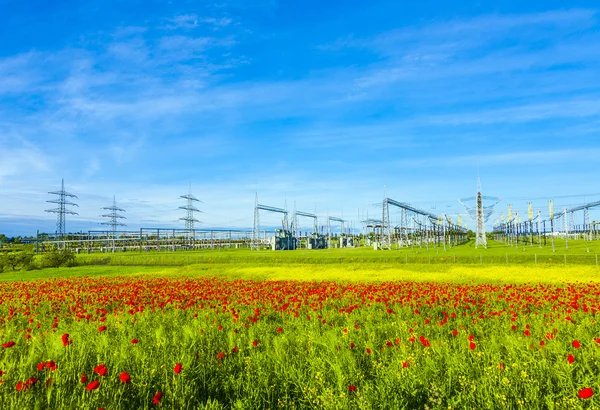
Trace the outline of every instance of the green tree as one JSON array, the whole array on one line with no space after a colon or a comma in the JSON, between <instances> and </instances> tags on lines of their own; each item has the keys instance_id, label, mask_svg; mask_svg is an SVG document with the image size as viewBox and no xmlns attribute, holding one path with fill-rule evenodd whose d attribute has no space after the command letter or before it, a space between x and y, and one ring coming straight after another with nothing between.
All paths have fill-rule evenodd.
<instances>
[{"instance_id":1,"label":"green tree","mask_svg":"<svg viewBox=\"0 0 600 410\"><path fill-rule=\"evenodd\" d=\"M43 267L49 267L72 266L76 266L76 255L69 251L62 251L55 249L46 252L43 254L41 259Z\"/></svg>"}]
</instances>

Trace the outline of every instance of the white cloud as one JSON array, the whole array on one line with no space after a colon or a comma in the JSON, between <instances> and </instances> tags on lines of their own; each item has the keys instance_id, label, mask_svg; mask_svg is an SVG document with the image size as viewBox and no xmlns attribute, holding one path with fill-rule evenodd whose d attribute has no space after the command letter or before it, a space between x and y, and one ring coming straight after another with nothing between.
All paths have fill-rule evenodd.
<instances>
[{"instance_id":1,"label":"white cloud","mask_svg":"<svg viewBox=\"0 0 600 410\"><path fill-rule=\"evenodd\" d=\"M39 175L40 172L48 172L51 168L51 159L46 155L37 147L34 144L15 133L5 133L0 130L0 182L4 184L11 177L19 176L25 173L31 175Z\"/></svg>"}]
</instances>

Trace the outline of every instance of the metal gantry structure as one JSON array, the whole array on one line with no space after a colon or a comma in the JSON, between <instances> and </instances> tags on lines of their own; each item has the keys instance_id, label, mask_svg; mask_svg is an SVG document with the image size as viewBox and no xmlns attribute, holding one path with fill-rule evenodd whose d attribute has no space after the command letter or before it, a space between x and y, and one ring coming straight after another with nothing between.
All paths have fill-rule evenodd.
<instances>
[{"instance_id":1,"label":"metal gantry structure","mask_svg":"<svg viewBox=\"0 0 600 410\"><path fill-rule=\"evenodd\" d=\"M312 213L309 213L295 210L293 216L294 224L295 224L292 230L296 235L298 233L295 231L299 229L298 221L298 217L303 217L313 219L313 228L312 234L318 234L318 219L316 215Z\"/></svg>"},{"instance_id":2,"label":"metal gantry structure","mask_svg":"<svg viewBox=\"0 0 600 410\"><path fill-rule=\"evenodd\" d=\"M542 219L541 210L537 211L535 218L532 204L528 203L528 221L523 221L516 210L513 215L512 205L509 203L508 219L493 226L496 239L517 247L526 245L533 246L537 240L538 246L547 245L549 235L552 248L555 252L555 237L565 238L565 248L568 249L570 239L596 240L600 237L599 232L600 222L590 221L589 212L592 208L600 207L600 200L568 208L564 207L561 212L554 212L554 200L548 200L548 214L546 219ZM574 223L575 213L583 211L583 224L579 225ZM536 221L536 233L533 229L533 221Z\"/></svg>"},{"instance_id":3,"label":"metal gantry structure","mask_svg":"<svg viewBox=\"0 0 600 410\"><path fill-rule=\"evenodd\" d=\"M67 200L67 198L77 198L77 196L66 191L64 187L64 179L61 179L61 189L57 191L48 192L49 194L58 196L57 199L45 201L49 203L57 204L57 208L45 210L45 212L55 213L57 214L57 218L55 235L59 238L65 236L66 226L66 215L78 215L78 213L73 211L68 208L70 206L78 206L78 205Z\"/></svg>"},{"instance_id":4,"label":"metal gantry structure","mask_svg":"<svg viewBox=\"0 0 600 410\"><path fill-rule=\"evenodd\" d=\"M291 236L291 232L289 230L288 216L288 212L286 209L260 204L258 202L258 198L257 193L255 197L254 216L254 221L252 233L252 241L251 250L260 250L261 245L260 232L260 210L268 212L283 214L281 234L286 237Z\"/></svg>"},{"instance_id":5,"label":"metal gantry structure","mask_svg":"<svg viewBox=\"0 0 600 410\"><path fill-rule=\"evenodd\" d=\"M191 246L189 232L185 229L162 228L152 227L144 227L137 230L121 230L114 232L110 230L91 230L86 232L70 233L59 240L56 236L43 233L38 234L37 241L39 252L44 252L57 246L62 246L76 253L102 253L111 252L114 238L114 252L129 252L176 251L185 251L190 250L234 248L250 248L252 236L251 230L218 228L208 229L201 229L195 228ZM268 230L268 234L275 233Z\"/></svg>"},{"instance_id":6,"label":"metal gantry structure","mask_svg":"<svg viewBox=\"0 0 600 410\"><path fill-rule=\"evenodd\" d=\"M347 221L343 219L338 217L328 216L327 219L327 248L331 248L332 247L331 240L331 222L339 222L340 224L340 235L344 235L344 225Z\"/></svg>"},{"instance_id":7,"label":"metal gantry structure","mask_svg":"<svg viewBox=\"0 0 600 410\"><path fill-rule=\"evenodd\" d=\"M125 212L125 210L121 208L117 207L116 202L115 196L113 196L113 205L108 207L104 207L101 209L110 211L110 213L104 214L100 216L104 218L108 218L108 221L100 223L111 227L112 245L112 253L116 252L115 251L115 241L117 234L117 228L126 226L127 225L119 221L126 218L119 214L119 212Z\"/></svg>"},{"instance_id":8,"label":"metal gantry structure","mask_svg":"<svg viewBox=\"0 0 600 410\"><path fill-rule=\"evenodd\" d=\"M382 249L392 249L392 244L396 241L399 248L417 244L422 247L423 243L428 248L430 243L436 245L442 246L446 249L447 244L454 245L460 243L465 242L467 238L465 228L459 225L453 224L451 219L445 215L441 217L430 212L415 207L407 203L394 200L386 197L383 201L381 222L383 234L380 245ZM401 221L399 226L392 227L390 216L390 206L401 209Z\"/></svg>"}]
</instances>

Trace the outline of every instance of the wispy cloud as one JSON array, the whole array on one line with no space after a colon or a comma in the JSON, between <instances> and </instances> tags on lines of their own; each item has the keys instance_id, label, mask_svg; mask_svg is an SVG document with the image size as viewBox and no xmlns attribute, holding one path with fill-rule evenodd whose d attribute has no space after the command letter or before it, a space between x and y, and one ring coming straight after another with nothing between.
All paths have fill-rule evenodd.
<instances>
[{"instance_id":1,"label":"wispy cloud","mask_svg":"<svg viewBox=\"0 0 600 410\"><path fill-rule=\"evenodd\" d=\"M51 160L34 144L16 133L4 131L0 129L0 183L6 184L9 177L13 177L29 173L36 176L39 172L49 171Z\"/></svg>"},{"instance_id":2,"label":"wispy cloud","mask_svg":"<svg viewBox=\"0 0 600 410\"><path fill-rule=\"evenodd\" d=\"M196 14L182 14L166 20L166 24L162 28L169 30L175 30L182 29L186 30L195 29L203 25L208 26L216 30L229 26L234 21L229 17L200 17Z\"/></svg>"},{"instance_id":3,"label":"wispy cloud","mask_svg":"<svg viewBox=\"0 0 600 410\"><path fill-rule=\"evenodd\" d=\"M320 27L311 27L319 36L293 35L293 28L247 26L227 6L211 8L207 13L194 10L170 17L118 22L117 27L75 38L45 49L25 50L0 59L0 198L5 214L38 215L44 211L43 194L65 175L71 188L81 196L81 219L96 221L99 207L107 205L114 193L130 212L132 226L144 220L176 226L178 197L192 181L196 195L204 200L205 223L227 226L249 226L255 190L263 201L278 206L297 200L298 209L326 214L351 214L382 197L383 184L390 186L390 194L400 199L453 197L466 177L470 183L477 164L493 173L519 166L519 172L531 172L540 164L572 169L594 161L599 153L595 141L586 149L572 146L576 142L597 140L600 90L598 22L594 10L568 10L512 15L489 14L484 16L430 21L364 37L351 33L317 50L307 41L322 42Z\"/></svg>"}]
</instances>

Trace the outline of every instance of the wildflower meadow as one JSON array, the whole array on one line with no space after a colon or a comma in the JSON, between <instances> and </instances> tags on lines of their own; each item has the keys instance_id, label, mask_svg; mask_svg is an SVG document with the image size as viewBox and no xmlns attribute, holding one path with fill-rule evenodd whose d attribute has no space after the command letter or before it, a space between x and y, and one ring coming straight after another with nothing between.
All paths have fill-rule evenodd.
<instances>
[{"instance_id":1,"label":"wildflower meadow","mask_svg":"<svg viewBox=\"0 0 600 410\"><path fill-rule=\"evenodd\" d=\"M0 283L0 400L3 408L25 409L46 408L61 409L252 408L411 409L510 408L539 409L598 408L600 385L600 327L595 319L600 309L600 283L503 284L396 281L382 282L235 280L213 277L173 278L121 277L83 277Z\"/></svg>"}]
</instances>

